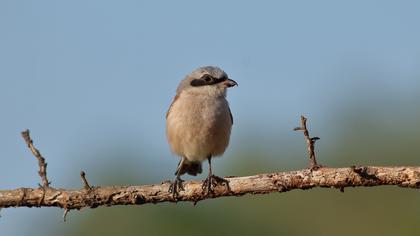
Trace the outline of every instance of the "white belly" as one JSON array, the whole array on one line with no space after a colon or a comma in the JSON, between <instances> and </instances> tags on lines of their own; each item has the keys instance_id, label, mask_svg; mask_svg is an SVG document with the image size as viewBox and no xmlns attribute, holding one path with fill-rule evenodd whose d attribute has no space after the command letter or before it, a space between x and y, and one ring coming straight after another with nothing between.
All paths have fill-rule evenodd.
<instances>
[{"instance_id":1,"label":"white belly","mask_svg":"<svg viewBox=\"0 0 420 236\"><path fill-rule=\"evenodd\" d=\"M224 97L213 98L196 96L192 97L187 94L181 94L174 104L173 104L167 117L167 121L166 125L167 131L167 136L172 152L191 161L201 161L205 160L210 156L218 156L223 154L229 143L232 123L228 103Z\"/></svg>"}]
</instances>

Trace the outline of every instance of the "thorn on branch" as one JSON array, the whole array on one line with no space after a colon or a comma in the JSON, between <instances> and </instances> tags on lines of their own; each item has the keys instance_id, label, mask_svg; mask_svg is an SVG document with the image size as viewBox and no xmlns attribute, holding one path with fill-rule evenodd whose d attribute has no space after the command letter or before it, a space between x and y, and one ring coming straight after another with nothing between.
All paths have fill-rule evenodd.
<instances>
[{"instance_id":1,"label":"thorn on branch","mask_svg":"<svg viewBox=\"0 0 420 236\"><path fill-rule=\"evenodd\" d=\"M89 184L86 178L85 173L86 172L82 171L81 170L80 175L84 184L84 189L88 190L92 190L92 188Z\"/></svg>"},{"instance_id":2,"label":"thorn on branch","mask_svg":"<svg viewBox=\"0 0 420 236\"><path fill-rule=\"evenodd\" d=\"M43 188L48 188L50 183L47 178L47 174L46 170L47 168L47 164L45 161L45 160L40 153L38 149L35 148L33 144L33 140L30 137L30 132L28 129L22 132L21 133L21 134L26 143L28 147L31 151L33 155L37 158L39 167L39 169L38 173L41 178Z\"/></svg>"},{"instance_id":3,"label":"thorn on branch","mask_svg":"<svg viewBox=\"0 0 420 236\"><path fill-rule=\"evenodd\" d=\"M65 208L64 210L63 217L63 221L66 222L66 220L67 214L71 211L69 209Z\"/></svg>"},{"instance_id":4,"label":"thorn on branch","mask_svg":"<svg viewBox=\"0 0 420 236\"><path fill-rule=\"evenodd\" d=\"M305 139L307 143L308 157L309 155L310 163L310 169L312 170L316 170L322 167L322 166L317 163L315 153L315 142L321 138L317 137L312 137L312 139L309 135L309 132L306 125L307 119L302 115L300 119L301 122L301 126L299 127L294 128L294 131L303 131Z\"/></svg>"}]
</instances>

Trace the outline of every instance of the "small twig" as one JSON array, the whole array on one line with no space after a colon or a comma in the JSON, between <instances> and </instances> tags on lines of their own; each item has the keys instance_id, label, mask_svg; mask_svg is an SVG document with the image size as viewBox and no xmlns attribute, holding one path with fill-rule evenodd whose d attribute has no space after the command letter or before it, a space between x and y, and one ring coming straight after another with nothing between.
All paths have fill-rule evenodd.
<instances>
[{"instance_id":1,"label":"small twig","mask_svg":"<svg viewBox=\"0 0 420 236\"><path fill-rule=\"evenodd\" d=\"M91 190L92 189L90 185L89 185L85 175L85 173L86 172L82 171L81 170L80 175L84 184L84 189L89 190Z\"/></svg>"},{"instance_id":2,"label":"small twig","mask_svg":"<svg viewBox=\"0 0 420 236\"><path fill-rule=\"evenodd\" d=\"M303 131L307 144L308 155L310 160L310 169L315 170L319 169L319 168L323 166L317 164L315 153L315 142L321 138L317 137L312 137L312 139L309 135L309 132L306 125L307 119L302 115L300 120L301 122L301 126L299 127L294 128L294 131Z\"/></svg>"},{"instance_id":3,"label":"small twig","mask_svg":"<svg viewBox=\"0 0 420 236\"><path fill-rule=\"evenodd\" d=\"M47 178L47 171L46 173L47 164L45 161L45 160L40 153L39 150L35 148L33 144L33 140L30 137L30 131L27 129L21 133L28 147L31 151L33 155L37 158L39 167L39 171L38 171L40 178L41 176L42 183L42 187L47 188L48 188L50 183Z\"/></svg>"},{"instance_id":4,"label":"small twig","mask_svg":"<svg viewBox=\"0 0 420 236\"><path fill-rule=\"evenodd\" d=\"M66 220L67 214L71 211L69 209L65 208L64 210L63 217L63 221L66 222Z\"/></svg>"}]
</instances>

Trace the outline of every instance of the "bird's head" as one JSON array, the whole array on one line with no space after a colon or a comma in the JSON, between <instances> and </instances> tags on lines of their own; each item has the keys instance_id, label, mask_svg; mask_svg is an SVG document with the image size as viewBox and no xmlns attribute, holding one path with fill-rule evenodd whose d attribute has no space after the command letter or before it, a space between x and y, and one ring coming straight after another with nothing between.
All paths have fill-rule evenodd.
<instances>
[{"instance_id":1,"label":"bird's head","mask_svg":"<svg viewBox=\"0 0 420 236\"><path fill-rule=\"evenodd\" d=\"M234 80L228 78L227 74L219 68L214 66L207 66L198 68L192 72L188 75L186 77L179 85L177 90L177 94L184 92L201 95L209 96L213 97L226 96L226 89L233 86L238 85Z\"/></svg>"}]
</instances>

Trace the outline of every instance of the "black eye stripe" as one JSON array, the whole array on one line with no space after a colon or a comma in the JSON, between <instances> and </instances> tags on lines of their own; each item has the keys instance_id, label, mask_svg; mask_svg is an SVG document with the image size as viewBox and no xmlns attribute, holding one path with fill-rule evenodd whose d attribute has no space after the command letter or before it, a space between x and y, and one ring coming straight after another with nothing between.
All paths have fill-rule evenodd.
<instances>
[{"instance_id":1,"label":"black eye stripe","mask_svg":"<svg viewBox=\"0 0 420 236\"><path fill-rule=\"evenodd\" d=\"M190 84L192 86L196 87L206 85L206 81L205 81L201 79L195 79L191 81Z\"/></svg>"},{"instance_id":2,"label":"black eye stripe","mask_svg":"<svg viewBox=\"0 0 420 236\"><path fill-rule=\"evenodd\" d=\"M227 76L223 76L223 77L216 79L215 79L213 84L220 83L227 80Z\"/></svg>"},{"instance_id":3,"label":"black eye stripe","mask_svg":"<svg viewBox=\"0 0 420 236\"><path fill-rule=\"evenodd\" d=\"M226 75L224 75L220 78L215 78L209 75L210 74L205 74L199 79L195 79L190 82L190 85L195 87L207 85L211 85L219 83L227 80L228 79Z\"/></svg>"}]
</instances>

